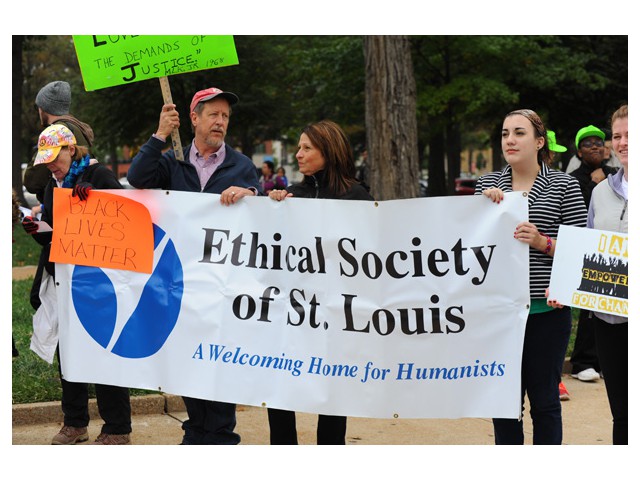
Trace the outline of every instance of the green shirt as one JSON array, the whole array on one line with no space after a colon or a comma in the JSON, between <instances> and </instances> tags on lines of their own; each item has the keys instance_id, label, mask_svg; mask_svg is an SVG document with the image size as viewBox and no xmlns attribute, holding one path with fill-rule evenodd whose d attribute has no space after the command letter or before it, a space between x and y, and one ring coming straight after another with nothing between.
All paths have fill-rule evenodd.
<instances>
[{"instance_id":1,"label":"green shirt","mask_svg":"<svg viewBox=\"0 0 640 480\"><path fill-rule=\"evenodd\" d=\"M554 309L554 307L548 306L546 299L531 299L531 305L530 309L529 314L537 314L546 312L550 311Z\"/></svg>"}]
</instances>

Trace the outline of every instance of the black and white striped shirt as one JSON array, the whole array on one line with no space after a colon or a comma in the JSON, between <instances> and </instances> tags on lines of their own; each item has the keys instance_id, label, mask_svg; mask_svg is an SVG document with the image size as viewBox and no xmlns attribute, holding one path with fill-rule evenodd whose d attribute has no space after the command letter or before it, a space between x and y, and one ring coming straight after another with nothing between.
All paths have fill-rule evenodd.
<instances>
[{"instance_id":1,"label":"black and white striped shirt","mask_svg":"<svg viewBox=\"0 0 640 480\"><path fill-rule=\"evenodd\" d=\"M560 224L580 227L586 227L587 212L579 184L576 178L560 171L554 170L543 164L539 173L528 195L529 217L529 222L535 224L540 233L549 235L552 239L557 239ZM529 263L530 295L531 299L545 299L545 290L549 285L552 267L553 258L531 247L529 247ZM477 182L475 195L481 194L484 190L495 187L499 188L504 192L512 192L512 170L510 165L501 171L489 173L481 177Z\"/></svg>"}]
</instances>

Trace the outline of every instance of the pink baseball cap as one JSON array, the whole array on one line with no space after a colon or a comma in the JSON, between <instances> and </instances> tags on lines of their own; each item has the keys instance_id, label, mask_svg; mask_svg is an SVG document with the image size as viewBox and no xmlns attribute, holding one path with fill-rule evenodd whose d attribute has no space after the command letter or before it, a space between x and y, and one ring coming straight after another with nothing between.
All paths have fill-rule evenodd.
<instances>
[{"instance_id":1,"label":"pink baseball cap","mask_svg":"<svg viewBox=\"0 0 640 480\"><path fill-rule=\"evenodd\" d=\"M214 87L206 89L197 92L193 97L190 108L190 112L193 112L196 106L201 102L205 102L219 96L226 99L229 103L230 106L238 103L239 99L237 95L231 92L225 92L217 88Z\"/></svg>"}]
</instances>

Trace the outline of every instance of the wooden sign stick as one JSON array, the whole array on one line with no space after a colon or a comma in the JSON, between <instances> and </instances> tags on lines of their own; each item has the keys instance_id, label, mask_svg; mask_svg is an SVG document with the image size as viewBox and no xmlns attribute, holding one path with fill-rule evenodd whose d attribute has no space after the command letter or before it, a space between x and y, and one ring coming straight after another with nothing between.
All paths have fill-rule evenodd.
<instances>
[{"instance_id":1,"label":"wooden sign stick","mask_svg":"<svg viewBox=\"0 0 640 480\"><path fill-rule=\"evenodd\" d=\"M172 143L175 154L176 159L179 161L184 161L183 152L178 128L172 131ZM163 96L164 104L173 104L169 81L167 75L159 78L160 83Z\"/></svg>"}]
</instances>

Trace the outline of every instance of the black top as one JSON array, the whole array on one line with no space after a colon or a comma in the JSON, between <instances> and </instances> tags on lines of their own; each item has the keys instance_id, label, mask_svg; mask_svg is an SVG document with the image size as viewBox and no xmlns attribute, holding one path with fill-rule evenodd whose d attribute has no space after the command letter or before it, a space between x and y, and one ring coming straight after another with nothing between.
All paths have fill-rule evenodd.
<instances>
[{"instance_id":1,"label":"black top","mask_svg":"<svg viewBox=\"0 0 640 480\"><path fill-rule=\"evenodd\" d=\"M574 176L578 181L582 192L586 207L589 207L592 192L597 184L591 180L591 173L597 168L593 168L584 162L582 162L579 168L571 172L570 175ZM606 177L617 172L619 168L607 166L603 163L601 167Z\"/></svg>"},{"instance_id":2,"label":"black top","mask_svg":"<svg viewBox=\"0 0 640 480\"><path fill-rule=\"evenodd\" d=\"M343 199L348 200L375 200L369 193L367 188L360 183L356 183L352 186L342 195L337 195L330 191L326 180L324 170L322 170L311 176L305 176L302 182L287 187L287 191L291 193L296 197L303 198Z\"/></svg>"}]
</instances>

